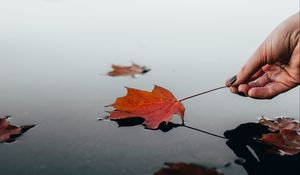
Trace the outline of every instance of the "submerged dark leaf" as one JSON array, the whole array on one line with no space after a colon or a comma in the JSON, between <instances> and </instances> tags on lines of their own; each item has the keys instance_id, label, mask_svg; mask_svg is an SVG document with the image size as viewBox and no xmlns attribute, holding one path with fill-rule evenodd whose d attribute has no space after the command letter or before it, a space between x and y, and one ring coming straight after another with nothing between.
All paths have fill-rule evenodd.
<instances>
[{"instance_id":1,"label":"submerged dark leaf","mask_svg":"<svg viewBox=\"0 0 300 175\"><path fill-rule=\"evenodd\" d=\"M158 172L154 173L154 175L222 175L224 174L215 168L207 168L203 166L195 164L179 163L166 163L164 164L168 167L165 167L159 170Z\"/></svg>"},{"instance_id":2,"label":"submerged dark leaf","mask_svg":"<svg viewBox=\"0 0 300 175\"><path fill-rule=\"evenodd\" d=\"M276 149L278 154L278 147L274 144L263 142L261 139L263 135L268 134L275 134L278 136L279 131L272 133L268 128L268 127L259 123L245 123L240 125L236 128L225 132L224 135L228 140L226 143L239 159L236 160L235 163L240 165L246 170L248 175L264 175L268 174L277 175L289 174L291 175L298 174L299 170L300 154L292 155L273 154ZM278 140L277 138L274 140ZM269 153L274 152L271 154Z\"/></svg>"}]
</instances>

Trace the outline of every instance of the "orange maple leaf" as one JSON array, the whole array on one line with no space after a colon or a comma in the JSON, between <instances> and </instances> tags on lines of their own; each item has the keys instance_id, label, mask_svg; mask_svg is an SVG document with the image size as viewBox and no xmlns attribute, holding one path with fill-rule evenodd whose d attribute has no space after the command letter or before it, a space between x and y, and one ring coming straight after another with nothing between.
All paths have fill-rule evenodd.
<instances>
[{"instance_id":1,"label":"orange maple leaf","mask_svg":"<svg viewBox=\"0 0 300 175\"><path fill-rule=\"evenodd\" d=\"M123 97L119 97L111 106L115 108L115 111L110 112L109 119L114 120L132 118L137 117L141 117L145 119L144 123L148 129L157 129L162 121L168 123L171 119L174 113L175 114L179 115L183 120L185 109L182 103L178 101L172 93L166 89L159 86L155 85L152 91L150 92L131 88L127 88L127 95Z\"/></svg>"}]
</instances>

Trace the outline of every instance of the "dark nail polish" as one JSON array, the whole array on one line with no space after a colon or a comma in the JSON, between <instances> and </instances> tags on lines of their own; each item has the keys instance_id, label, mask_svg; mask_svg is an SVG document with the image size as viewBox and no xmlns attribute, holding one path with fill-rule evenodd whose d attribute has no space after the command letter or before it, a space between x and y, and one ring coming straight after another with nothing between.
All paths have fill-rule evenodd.
<instances>
[{"instance_id":1,"label":"dark nail polish","mask_svg":"<svg viewBox=\"0 0 300 175\"><path fill-rule=\"evenodd\" d=\"M237 79L237 76L236 75L234 76L228 80L226 84L227 86L231 86Z\"/></svg>"},{"instance_id":2,"label":"dark nail polish","mask_svg":"<svg viewBox=\"0 0 300 175\"><path fill-rule=\"evenodd\" d=\"M245 97L247 96L242 92L238 92L238 95Z\"/></svg>"}]
</instances>

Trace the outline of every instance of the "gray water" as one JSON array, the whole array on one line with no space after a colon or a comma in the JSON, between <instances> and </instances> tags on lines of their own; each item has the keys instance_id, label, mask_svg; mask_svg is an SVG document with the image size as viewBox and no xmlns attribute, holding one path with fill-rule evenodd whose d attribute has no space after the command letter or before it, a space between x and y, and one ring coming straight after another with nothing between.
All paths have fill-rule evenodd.
<instances>
[{"instance_id":1,"label":"gray water","mask_svg":"<svg viewBox=\"0 0 300 175\"><path fill-rule=\"evenodd\" d=\"M224 1L192 0L153 0L149 1L135 0L109 0L105 1L93 0L21 0L7 1L1 0L0 8L0 115L11 115L12 124L36 124L37 126L18 138L16 142L0 144L0 174L7 175L99 174L118 175L150 175L162 167L164 162L183 162L200 164L215 167L220 167L229 162L233 162L237 157L222 139L181 127L165 132L158 130L145 130L141 125L130 127L120 127L113 121L96 121L106 115L104 106L113 102L118 97L126 94L125 86L148 90L152 90L154 83L171 90L178 99L222 85L226 79L236 73L256 48L276 25L289 16L298 11L299 2L282 0L249 1L231 0ZM299 87L270 100L256 100L231 94L227 88L183 102L186 108L185 120L187 125L221 135L228 129L232 129L242 123L255 122L262 115L270 118L282 115L299 118ZM128 65L132 62L150 67L152 71L139 78L123 77L113 78L101 75L109 71L111 63ZM246 175L246 171L239 165L233 163L230 167L224 169L225 174ZM181 121L174 117L174 123Z\"/></svg>"}]
</instances>

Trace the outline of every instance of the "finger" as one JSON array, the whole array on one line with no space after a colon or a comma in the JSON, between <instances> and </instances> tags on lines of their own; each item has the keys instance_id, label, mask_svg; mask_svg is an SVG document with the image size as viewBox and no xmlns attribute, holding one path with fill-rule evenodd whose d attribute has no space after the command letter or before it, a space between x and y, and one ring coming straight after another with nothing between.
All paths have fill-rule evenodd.
<instances>
[{"instance_id":1,"label":"finger","mask_svg":"<svg viewBox=\"0 0 300 175\"><path fill-rule=\"evenodd\" d=\"M238 86L238 92L242 92L245 96L248 96L248 92L251 87L247 84L242 84Z\"/></svg>"},{"instance_id":2,"label":"finger","mask_svg":"<svg viewBox=\"0 0 300 175\"><path fill-rule=\"evenodd\" d=\"M235 86L248 82L253 75L257 72L265 65L267 64L265 57L264 45L262 45L255 51L254 55L250 58L237 75L237 80L231 85Z\"/></svg>"},{"instance_id":3,"label":"finger","mask_svg":"<svg viewBox=\"0 0 300 175\"><path fill-rule=\"evenodd\" d=\"M265 74L257 79L257 80L249 82L248 85L250 88L257 87L261 87L265 86L270 83L272 82L268 76L268 75L266 72Z\"/></svg>"},{"instance_id":4,"label":"finger","mask_svg":"<svg viewBox=\"0 0 300 175\"><path fill-rule=\"evenodd\" d=\"M243 93L247 96L248 96L248 92L251 88L256 87L262 87L270 83L271 81L268 76L268 74L264 74L264 75L260 77L254 81L250 82L246 84L242 84L238 86L238 91Z\"/></svg>"},{"instance_id":5,"label":"finger","mask_svg":"<svg viewBox=\"0 0 300 175\"><path fill-rule=\"evenodd\" d=\"M230 85L232 84L232 82L236 81L236 76L235 76L231 78L226 81L225 84L228 87L230 87L230 91L233 93L237 93L236 94L239 92L242 92L238 90L239 86L238 87ZM254 81L255 80L264 74L264 71L261 69L255 73L250 79L250 81ZM247 85L242 85L245 86ZM245 94L247 95L246 92ZM243 87L242 89L244 89Z\"/></svg>"},{"instance_id":6,"label":"finger","mask_svg":"<svg viewBox=\"0 0 300 175\"><path fill-rule=\"evenodd\" d=\"M270 99L280 94L281 93L288 91L290 89L287 85L280 83L272 82L274 83L269 83L269 84L263 87L255 87L251 88L248 92L248 96L253 97L251 98L264 99Z\"/></svg>"},{"instance_id":7,"label":"finger","mask_svg":"<svg viewBox=\"0 0 300 175\"><path fill-rule=\"evenodd\" d=\"M264 70L262 69L259 70L251 77L249 81L253 81L255 80L264 74ZM231 78L226 80L225 85L228 87L232 86L232 84L236 81L237 77L235 76L234 76Z\"/></svg>"},{"instance_id":8,"label":"finger","mask_svg":"<svg viewBox=\"0 0 300 175\"><path fill-rule=\"evenodd\" d=\"M263 69L258 70L252 77L251 77L249 81L253 81L257 79L263 75L265 74L263 73L265 73Z\"/></svg>"},{"instance_id":9,"label":"finger","mask_svg":"<svg viewBox=\"0 0 300 175\"><path fill-rule=\"evenodd\" d=\"M238 88L233 86L231 86L230 89L231 92L235 94L239 93L238 92Z\"/></svg>"}]
</instances>

